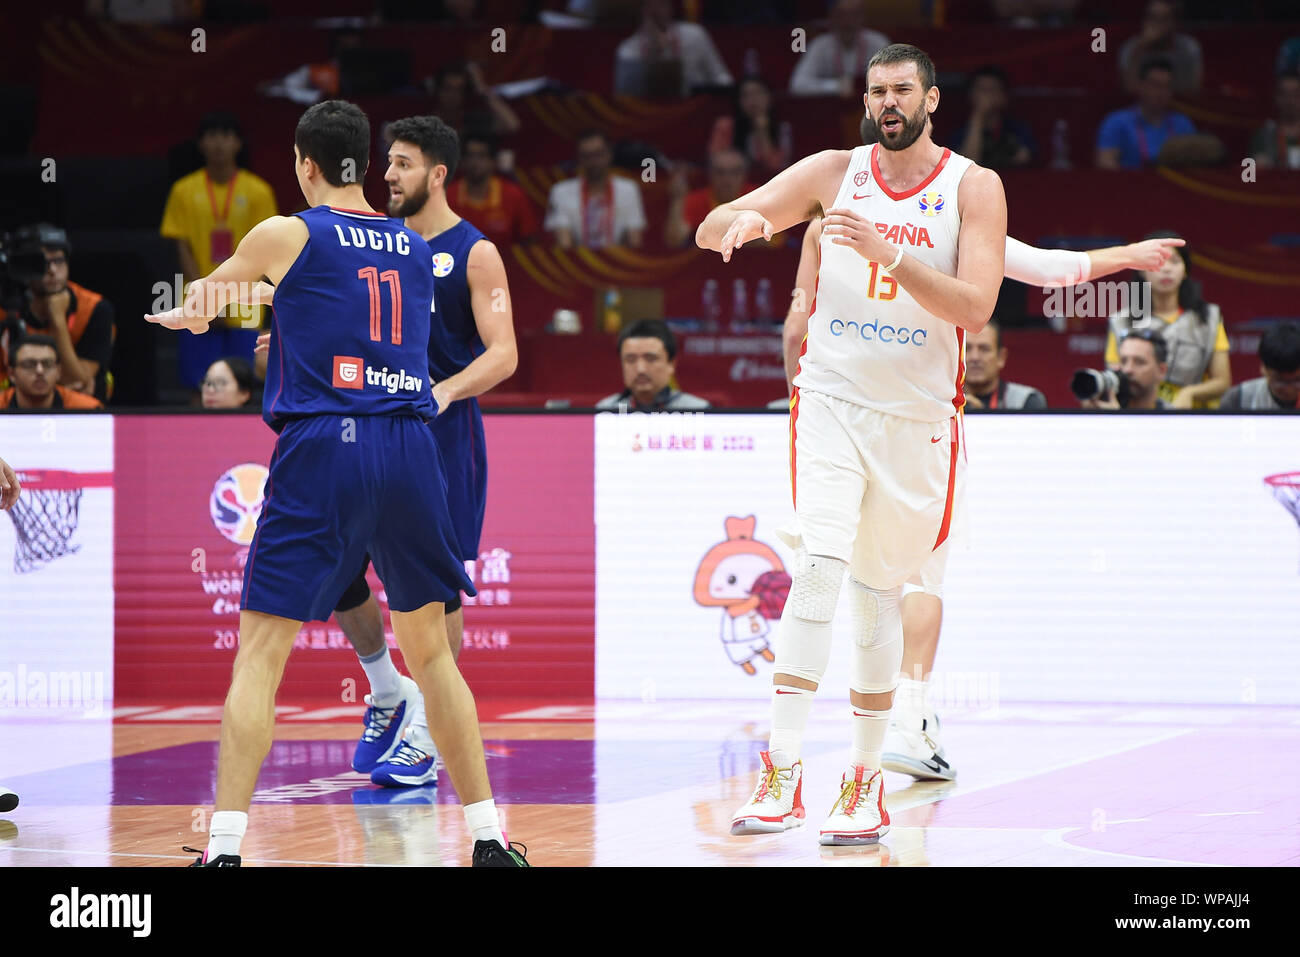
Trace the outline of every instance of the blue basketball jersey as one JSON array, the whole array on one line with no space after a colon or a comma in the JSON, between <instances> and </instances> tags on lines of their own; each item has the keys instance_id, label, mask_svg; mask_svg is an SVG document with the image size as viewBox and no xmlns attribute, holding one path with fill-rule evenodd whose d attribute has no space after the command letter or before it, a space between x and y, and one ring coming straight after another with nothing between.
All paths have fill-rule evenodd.
<instances>
[{"instance_id":1,"label":"blue basketball jersey","mask_svg":"<svg viewBox=\"0 0 1300 957\"><path fill-rule=\"evenodd\" d=\"M434 293L432 312L432 333L428 344L430 373L436 381L444 380L460 372L484 351L485 347L479 337L473 313L467 275L467 263L471 247L485 236L467 220L462 219L457 224L428 240L432 254Z\"/></svg>"},{"instance_id":2,"label":"blue basketball jersey","mask_svg":"<svg viewBox=\"0 0 1300 957\"><path fill-rule=\"evenodd\" d=\"M288 420L316 415L417 416L428 420L434 413L429 375L430 305L434 295L430 247L418 234L384 215L321 206L297 214L308 226L310 236L300 255L276 287L262 416L278 433Z\"/></svg>"},{"instance_id":3,"label":"blue basketball jersey","mask_svg":"<svg viewBox=\"0 0 1300 957\"><path fill-rule=\"evenodd\" d=\"M435 383L458 373L485 351L473 314L467 270L469 251L484 235L465 219L428 240L433 256L434 297L428 353L430 376ZM453 402L430 425L443 457L449 503L463 560L477 559L484 518L487 492L487 462L482 414L476 397Z\"/></svg>"}]
</instances>

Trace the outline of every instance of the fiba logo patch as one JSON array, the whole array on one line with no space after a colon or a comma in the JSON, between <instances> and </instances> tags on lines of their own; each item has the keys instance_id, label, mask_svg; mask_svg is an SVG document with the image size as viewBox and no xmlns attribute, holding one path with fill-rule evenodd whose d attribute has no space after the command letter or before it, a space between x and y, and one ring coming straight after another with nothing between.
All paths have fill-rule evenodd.
<instances>
[{"instance_id":1,"label":"fiba logo patch","mask_svg":"<svg viewBox=\"0 0 1300 957\"><path fill-rule=\"evenodd\" d=\"M448 276L454 267L454 259L451 254L444 252L438 252L433 255L433 273L435 277L440 278Z\"/></svg>"},{"instance_id":2,"label":"fiba logo patch","mask_svg":"<svg viewBox=\"0 0 1300 957\"><path fill-rule=\"evenodd\" d=\"M214 485L210 497L210 513L214 526L228 540L239 545L247 545L251 543L264 500L264 488L268 475L267 468L259 464L245 463L236 466L223 473Z\"/></svg>"},{"instance_id":3,"label":"fiba logo patch","mask_svg":"<svg viewBox=\"0 0 1300 957\"><path fill-rule=\"evenodd\" d=\"M931 217L937 216L943 207L944 201L942 194L935 191L925 191L918 198L918 205L923 215Z\"/></svg>"},{"instance_id":4,"label":"fiba logo patch","mask_svg":"<svg viewBox=\"0 0 1300 957\"><path fill-rule=\"evenodd\" d=\"M866 183L869 177L869 173L864 170L855 174L854 181L855 187L861 187Z\"/></svg>"}]
</instances>

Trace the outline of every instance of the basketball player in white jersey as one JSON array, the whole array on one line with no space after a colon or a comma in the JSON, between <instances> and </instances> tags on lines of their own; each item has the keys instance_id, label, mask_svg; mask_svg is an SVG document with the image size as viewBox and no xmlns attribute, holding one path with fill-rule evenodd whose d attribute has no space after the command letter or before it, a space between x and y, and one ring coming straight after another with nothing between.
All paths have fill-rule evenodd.
<instances>
[{"instance_id":1,"label":"basketball player in white jersey","mask_svg":"<svg viewBox=\"0 0 1300 957\"><path fill-rule=\"evenodd\" d=\"M950 535L961 438L957 414L963 404L963 336L982 329L992 314L1004 269L1007 205L998 175L932 142L927 121L939 104L933 64L923 50L894 43L870 60L864 104L881 133L878 145L810 155L752 192L712 211L697 231L697 245L721 252L725 262L744 242L771 236L825 210L816 295L791 407L791 477L795 516L801 541L777 641L770 743L754 793L733 819L733 834L779 831L803 824L801 747L804 727L828 660L833 612L848 571L854 637L850 673L852 750L837 799L819 833L820 844L874 844L888 829L880 756L902 655L901 586Z\"/></svg>"},{"instance_id":2,"label":"basketball player in white jersey","mask_svg":"<svg viewBox=\"0 0 1300 957\"><path fill-rule=\"evenodd\" d=\"M4 460L0 458L0 512L10 509L16 502L21 489L20 481L14 471ZM16 808L20 800L16 793L0 785L0 812L6 812Z\"/></svg>"},{"instance_id":3,"label":"basketball player in white jersey","mask_svg":"<svg viewBox=\"0 0 1300 957\"><path fill-rule=\"evenodd\" d=\"M955 780L957 771L943 747L938 716L927 700L928 680L933 669L942 622L942 591L950 540L931 553L919 572L905 584L901 605L903 632L903 662L882 757L882 767L924 780ZM1007 236L1004 268L1006 277L1039 287L1070 286L1126 269L1156 271L1184 240L1164 238L1082 252L1033 247ZM784 359L788 382L796 376L801 348L808 331L809 305L815 295L822 221L815 216L805 231L792 303L783 332ZM955 514L960 517L965 511L961 472L955 485ZM869 117L864 119L864 140L869 144L878 140ZM964 454L958 468L966 465Z\"/></svg>"}]
</instances>

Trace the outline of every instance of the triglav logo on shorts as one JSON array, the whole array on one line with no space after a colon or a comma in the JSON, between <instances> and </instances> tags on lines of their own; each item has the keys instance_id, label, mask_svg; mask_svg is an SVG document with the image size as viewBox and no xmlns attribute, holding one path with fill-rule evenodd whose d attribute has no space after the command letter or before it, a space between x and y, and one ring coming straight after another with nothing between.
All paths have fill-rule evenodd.
<instances>
[{"instance_id":1,"label":"triglav logo on shorts","mask_svg":"<svg viewBox=\"0 0 1300 957\"><path fill-rule=\"evenodd\" d=\"M407 374L404 369L390 371L386 365L379 369L366 365L363 359L346 356L334 356L333 383L335 388L362 389L367 385L380 387L391 395L400 392L420 393L423 387L423 379Z\"/></svg>"},{"instance_id":2,"label":"triglav logo on shorts","mask_svg":"<svg viewBox=\"0 0 1300 957\"><path fill-rule=\"evenodd\" d=\"M922 347L926 346L927 330L881 324L877 322L859 323L855 321L846 322L834 317L829 324L829 330L832 336L855 338L868 342L877 342Z\"/></svg>"}]
</instances>

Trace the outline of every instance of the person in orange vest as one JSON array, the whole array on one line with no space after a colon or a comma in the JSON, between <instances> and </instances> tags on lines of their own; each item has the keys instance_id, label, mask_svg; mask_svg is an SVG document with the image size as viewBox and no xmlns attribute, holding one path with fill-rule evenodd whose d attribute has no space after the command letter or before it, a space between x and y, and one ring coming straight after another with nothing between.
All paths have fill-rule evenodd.
<instances>
[{"instance_id":1,"label":"person in orange vest","mask_svg":"<svg viewBox=\"0 0 1300 957\"><path fill-rule=\"evenodd\" d=\"M21 409L73 410L102 409L102 403L93 397L59 385L60 365L54 340L45 335L29 335L20 340L13 348L13 386L0 392L0 410Z\"/></svg>"},{"instance_id":2,"label":"person in orange vest","mask_svg":"<svg viewBox=\"0 0 1300 957\"><path fill-rule=\"evenodd\" d=\"M48 223L40 223L20 230L17 245L39 248L44 257L45 267L41 276L29 279L21 306L12 312L0 311L0 389L12 386L9 356L20 339L32 334L48 336L54 341L64 389L92 396L104 403L111 396L112 380L109 367L115 335L114 308L103 296L69 280L70 243L64 230Z\"/></svg>"}]
</instances>

